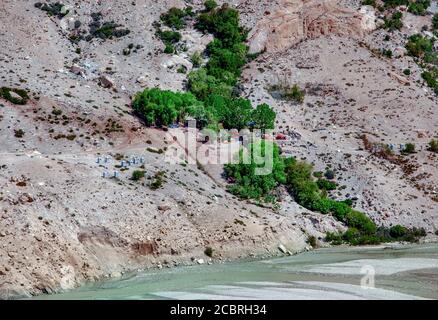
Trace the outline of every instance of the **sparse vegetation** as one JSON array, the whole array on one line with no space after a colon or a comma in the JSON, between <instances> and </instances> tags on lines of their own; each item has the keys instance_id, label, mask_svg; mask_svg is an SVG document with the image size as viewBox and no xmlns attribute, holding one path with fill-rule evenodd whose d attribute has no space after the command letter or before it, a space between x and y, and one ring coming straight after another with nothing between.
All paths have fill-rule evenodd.
<instances>
[{"instance_id":1,"label":"sparse vegetation","mask_svg":"<svg viewBox=\"0 0 438 320\"><path fill-rule=\"evenodd\" d=\"M154 176L152 182L151 181L150 187L152 190L156 190L161 188L163 186L164 182L165 172L163 171L158 171Z\"/></svg>"},{"instance_id":2,"label":"sparse vegetation","mask_svg":"<svg viewBox=\"0 0 438 320\"><path fill-rule=\"evenodd\" d=\"M164 53L168 54L172 54L176 52L175 46L181 39L181 35L179 32L175 31L166 31L158 30L157 32L157 36L162 40L165 45Z\"/></svg>"},{"instance_id":3,"label":"sparse vegetation","mask_svg":"<svg viewBox=\"0 0 438 320\"><path fill-rule=\"evenodd\" d=\"M175 7L171 7L167 13L163 13L160 17L160 19L165 25L169 27L177 30L182 29L185 25L185 17L188 16L189 11L177 8Z\"/></svg>"},{"instance_id":4,"label":"sparse vegetation","mask_svg":"<svg viewBox=\"0 0 438 320\"><path fill-rule=\"evenodd\" d=\"M438 140L431 140L429 143L429 150L433 152L438 152Z\"/></svg>"},{"instance_id":5,"label":"sparse vegetation","mask_svg":"<svg viewBox=\"0 0 438 320\"><path fill-rule=\"evenodd\" d=\"M15 130L14 131L14 136L17 138L23 138L25 133L22 129L17 129Z\"/></svg>"},{"instance_id":6,"label":"sparse vegetation","mask_svg":"<svg viewBox=\"0 0 438 320\"><path fill-rule=\"evenodd\" d=\"M317 248L318 246L317 240L315 236L309 236L307 239L307 243L313 248Z\"/></svg>"},{"instance_id":7,"label":"sparse vegetation","mask_svg":"<svg viewBox=\"0 0 438 320\"><path fill-rule=\"evenodd\" d=\"M403 14L399 11L397 11L393 13L390 18L385 17L384 22L384 28L390 30L388 31L400 30L403 26L403 20L402 22Z\"/></svg>"},{"instance_id":8,"label":"sparse vegetation","mask_svg":"<svg viewBox=\"0 0 438 320\"><path fill-rule=\"evenodd\" d=\"M418 58L422 58L429 54L433 51L433 45L435 40L421 35L419 34L418 34L410 36L406 45L407 53L412 56Z\"/></svg>"},{"instance_id":9,"label":"sparse vegetation","mask_svg":"<svg viewBox=\"0 0 438 320\"><path fill-rule=\"evenodd\" d=\"M330 191L332 190L336 190L337 186L337 185L335 182L324 179L318 179L317 182L318 187L322 190Z\"/></svg>"},{"instance_id":10,"label":"sparse vegetation","mask_svg":"<svg viewBox=\"0 0 438 320\"><path fill-rule=\"evenodd\" d=\"M133 171L131 179L134 181L138 181L143 178L144 178L145 174L145 171L141 170L137 170Z\"/></svg>"},{"instance_id":11,"label":"sparse vegetation","mask_svg":"<svg viewBox=\"0 0 438 320\"><path fill-rule=\"evenodd\" d=\"M274 96L279 95L280 98L283 99L290 101L293 101L300 104L304 102L305 95L305 91L300 88L297 84L291 85L293 86L288 85L285 81L283 81L268 88L272 95Z\"/></svg>"},{"instance_id":12,"label":"sparse vegetation","mask_svg":"<svg viewBox=\"0 0 438 320\"><path fill-rule=\"evenodd\" d=\"M209 257L211 258L213 255L214 250L210 247L206 247L204 251L204 254Z\"/></svg>"},{"instance_id":13,"label":"sparse vegetation","mask_svg":"<svg viewBox=\"0 0 438 320\"><path fill-rule=\"evenodd\" d=\"M402 151L402 153L409 154L415 153L415 144L411 143L407 143Z\"/></svg>"},{"instance_id":14,"label":"sparse vegetation","mask_svg":"<svg viewBox=\"0 0 438 320\"><path fill-rule=\"evenodd\" d=\"M94 38L99 38L104 40L106 39L110 39L114 37L116 38L120 38L130 34L130 29L119 28L123 26L118 24L113 21L102 22L102 13L98 12L98 13L91 13L92 21L89 26L90 27L89 34L86 38L87 41L90 41ZM81 38L77 39L80 40Z\"/></svg>"},{"instance_id":15,"label":"sparse vegetation","mask_svg":"<svg viewBox=\"0 0 438 320\"><path fill-rule=\"evenodd\" d=\"M15 88L1 87L0 90L0 97L1 97L10 102L14 104L21 105L25 105L30 98L26 90Z\"/></svg>"},{"instance_id":16,"label":"sparse vegetation","mask_svg":"<svg viewBox=\"0 0 438 320\"><path fill-rule=\"evenodd\" d=\"M425 15L427 11L427 8L431 5L431 1L429 0L417 0L413 1L410 1L408 8L408 11L413 14L418 15Z\"/></svg>"},{"instance_id":17,"label":"sparse vegetation","mask_svg":"<svg viewBox=\"0 0 438 320\"><path fill-rule=\"evenodd\" d=\"M69 12L63 4L59 2L52 3L48 3L36 2L34 6L39 9L44 11L50 16L55 16L61 19L62 18L68 14Z\"/></svg>"}]
</instances>

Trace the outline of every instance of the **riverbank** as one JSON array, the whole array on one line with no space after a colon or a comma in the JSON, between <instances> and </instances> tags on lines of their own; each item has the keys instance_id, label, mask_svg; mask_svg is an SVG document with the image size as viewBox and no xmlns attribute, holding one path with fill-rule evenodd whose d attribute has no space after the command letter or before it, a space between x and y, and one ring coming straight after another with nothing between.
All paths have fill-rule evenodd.
<instances>
[{"instance_id":1,"label":"riverbank","mask_svg":"<svg viewBox=\"0 0 438 320\"><path fill-rule=\"evenodd\" d=\"M438 244L409 245L394 244L369 247L339 247L325 248L287 257L209 265L196 265L126 274L122 278L87 284L79 289L60 294L35 297L35 299L405 299L438 299ZM370 269L374 270L374 288L366 288L361 285L363 278Z\"/></svg>"}]
</instances>

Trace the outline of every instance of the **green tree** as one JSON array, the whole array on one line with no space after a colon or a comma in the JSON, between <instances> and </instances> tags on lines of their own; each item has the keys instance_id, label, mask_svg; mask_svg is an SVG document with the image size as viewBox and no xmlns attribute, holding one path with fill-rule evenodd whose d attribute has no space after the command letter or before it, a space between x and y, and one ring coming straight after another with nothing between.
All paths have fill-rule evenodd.
<instances>
[{"instance_id":1,"label":"green tree","mask_svg":"<svg viewBox=\"0 0 438 320\"><path fill-rule=\"evenodd\" d=\"M180 29L181 29L185 26L185 22L184 19L187 14L188 13L184 10L175 7L171 7L167 13L163 13L160 17L161 21L167 26L171 28Z\"/></svg>"},{"instance_id":2,"label":"green tree","mask_svg":"<svg viewBox=\"0 0 438 320\"><path fill-rule=\"evenodd\" d=\"M209 12L217 7L217 5L216 1L212 0L206 0L204 3L205 9L208 13Z\"/></svg>"},{"instance_id":3,"label":"green tree","mask_svg":"<svg viewBox=\"0 0 438 320\"><path fill-rule=\"evenodd\" d=\"M251 120L251 114L253 109L249 100L242 98L238 98L236 99L230 99L220 114L223 126L226 129L235 129L240 130L248 127Z\"/></svg>"},{"instance_id":4,"label":"green tree","mask_svg":"<svg viewBox=\"0 0 438 320\"><path fill-rule=\"evenodd\" d=\"M433 51L433 46L434 40L423 36L419 34L417 34L410 37L406 45L406 48L409 55L416 57L423 57L424 55Z\"/></svg>"},{"instance_id":5,"label":"green tree","mask_svg":"<svg viewBox=\"0 0 438 320\"><path fill-rule=\"evenodd\" d=\"M157 88L146 89L135 96L133 103L134 110L143 117L147 125L156 125L160 126L164 125L168 125L176 121L184 120L185 116L195 113L199 113L203 106L191 93L186 93L174 92L166 90L161 90Z\"/></svg>"},{"instance_id":6,"label":"green tree","mask_svg":"<svg viewBox=\"0 0 438 320\"><path fill-rule=\"evenodd\" d=\"M250 145L246 155L250 161L245 161L244 149L239 152L239 163L235 164L229 164L225 165L225 173L228 178L235 181L229 188L230 192L244 198L254 198L252 199L266 198L275 188L278 184L285 183L286 179L284 172L284 162L280 155L278 146L274 143L269 141L261 140ZM258 170L265 167L267 162L272 164L272 169L269 174L258 174ZM257 159L259 155L266 162L260 163Z\"/></svg>"},{"instance_id":7,"label":"green tree","mask_svg":"<svg viewBox=\"0 0 438 320\"><path fill-rule=\"evenodd\" d=\"M206 100L212 94L216 95L220 95L226 97L230 97L232 90L232 86L220 81L213 76L208 74L206 68L201 68L197 70L190 72L188 76L188 88L198 99L202 100Z\"/></svg>"},{"instance_id":8,"label":"green tree","mask_svg":"<svg viewBox=\"0 0 438 320\"><path fill-rule=\"evenodd\" d=\"M254 128L261 129L274 129L275 124L276 114L274 110L268 105L264 103L257 106L257 108L252 111L252 117L251 115L252 120L254 123Z\"/></svg>"}]
</instances>

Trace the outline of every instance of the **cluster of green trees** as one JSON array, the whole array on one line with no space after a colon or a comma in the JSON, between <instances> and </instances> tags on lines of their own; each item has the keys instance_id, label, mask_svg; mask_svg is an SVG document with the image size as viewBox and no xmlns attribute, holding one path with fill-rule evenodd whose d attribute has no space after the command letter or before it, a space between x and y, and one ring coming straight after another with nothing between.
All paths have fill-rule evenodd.
<instances>
[{"instance_id":1,"label":"cluster of green trees","mask_svg":"<svg viewBox=\"0 0 438 320\"><path fill-rule=\"evenodd\" d=\"M200 101L190 92L185 93L166 90L162 90L158 88L151 89L146 89L135 96L132 105L133 109L142 117L148 126L167 126L171 124L184 121L187 116L193 117L201 127L207 126L212 129L217 129L221 126L226 129L236 129L240 130L245 128L268 129L273 129L276 116L276 113L266 104L259 105L254 109L249 100L241 98L227 98L220 95L211 95L204 101Z\"/></svg>"},{"instance_id":2,"label":"cluster of green trees","mask_svg":"<svg viewBox=\"0 0 438 320\"><path fill-rule=\"evenodd\" d=\"M336 188L336 183L322 179L315 181L312 173L314 168L309 164L292 158L285 158L280 155L279 148L275 143L263 140L251 144L246 152L242 151L239 154L239 162L235 164L229 164L225 166L225 174L231 183L228 191L244 199L262 199L266 201L275 201L275 190L279 186L284 184L297 203L310 210L326 214L330 214L347 225L349 229L344 234L329 234L327 239L336 243L346 242L356 245L362 244L379 243L385 241L392 241L405 240L414 241L424 234L424 230L410 230L397 225L391 234L386 228L378 228L374 222L363 213L353 209L351 201L338 201L328 198L327 191ZM262 175L258 171L265 166L267 161L272 169L268 174ZM267 152L272 153L272 157L266 156ZM260 161L259 157L264 158L266 162ZM398 229L400 232L394 235Z\"/></svg>"},{"instance_id":3,"label":"cluster of green trees","mask_svg":"<svg viewBox=\"0 0 438 320\"><path fill-rule=\"evenodd\" d=\"M239 24L239 14L237 10L231 8L225 4L219 8L213 0L205 1L205 10L198 15L196 25L199 30L214 34L214 40L207 46L206 53L209 59L205 66L200 67L202 58L199 54L192 56L193 65L200 68L188 73L188 87L189 93L175 93L168 91L156 89L147 89L135 96L133 104L134 109L144 118L147 125L166 125L184 120L186 116L194 117L201 126L207 126L213 129L223 128L240 130L245 128L268 129L274 129L276 114L268 105L264 104L259 105L254 109L248 99L240 98L234 92L243 67L247 60L247 47L244 43L248 33ZM183 27L187 10L173 8L161 16L162 22L175 30ZM174 44L180 41L180 34L176 31L164 31L158 30L157 33L166 44L166 49L169 53L174 51Z\"/></svg>"},{"instance_id":4,"label":"cluster of green trees","mask_svg":"<svg viewBox=\"0 0 438 320\"><path fill-rule=\"evenodd\" d=\"M427 12L427 8L431 5L431 1L429 0L415 0L417 1L412 1L409 3L408 10L410 12L417 15L425 15Z\"/></svg>"},{"instance_id":5,"label":"cluster of green trees","mask_svg":"<svg viewBox=\"0 0 438 320\"><path fill-rule=\"evenodd\" d=\"M279 147L274 143L266 140L262 140L250 144L247 151L243 150L239 151L239 162L235 164L228 164L224 166L225 173L228 179L234 183L229 186L230 192L244 199L264 199L267 203L276 199L272 192L280 184L285 184L286 180L285 165L284 160L280 155ZM266 174L260 174L265 166L273 168ZM268 156L267 152L271 153L272 157ZM268 159L266 162L259 159Z\"/></svg>"},{"instance_id":6,"label":"cluster of green trees","mask_svg":"<svg viewBox=\"0 0 438 320\"><path fill-rule=\"evenodd\" d=\"M221 95L225 97L231 97L233 90L241 74L241 70L247 61L247 56L248 48L244 43L247 36L247 31L239 25L239 14L237 10L231 8L225 4L219 9L214 1L207 1L205 4L205 11L198 16L196 24L196 28L203 32L214 34L214 40L207 47L206 53L210 59L206 66L194 71L189 74L189 90L196 95L199 99L204 100L211 94Z\"/></svg>"},{"instance_id":7,"label":"cluster of green trees","mask_svg":"<svg viewBox=\"0 0 438 320\"><path fill-rule=\"evenodd\" d=\"M186 93L174 92L167 90L163 90L156 88L151 89L146 89L142 92L137 93L133 101L132 105L134 109L145 121L147 126L155 125L159 126L168 125L178 121L183 121L187 115L202 117L202 113L204 112L203 104L196 99L191 93Z\"/></svg>"}]
</instances>

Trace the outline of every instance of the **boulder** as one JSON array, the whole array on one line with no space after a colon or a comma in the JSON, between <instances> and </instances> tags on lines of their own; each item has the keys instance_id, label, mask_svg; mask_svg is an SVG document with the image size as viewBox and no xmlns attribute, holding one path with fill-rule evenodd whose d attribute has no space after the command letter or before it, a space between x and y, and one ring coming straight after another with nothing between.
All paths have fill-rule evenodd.
<instances>
[{"instance_id":1,"label":"boulder","mask_svg":"<svg viewBox=\"0 0 438 320\"><path fill-rule=\"evenodd\" d=\"M10 96L14 99L22 100L23 98L18 94L12 90L9 91Z\"/></svg>"},{"instance_id":2,"label":"boulder","mask_svg":"<svg viewBox=\"0 0 438 320\"><path fill-rule=\"evenodd\" d=\"M101 75L99 79L100 85L105 88L111 88L115 86L115 84L113 80L107 76L105 75Z\"/></svg>"},{"instance_id":3,"label":"boulder","mask_svg":"<svg viewBox=\"0 0 438 320\"><path fill-rule=\"evenodd\" d=\"M77 65L72 65L70 69L70 73L71 72L74 74L79 75L83 77L85 76L85 69Z\"/></svg>"},{"instance_id":4,"label":"boulder","mask_svg":"<svg viewBox=\"0 0 438 320\"><path fill-rule=\"evenodd\" d=\"M278 248L282 253L287 254L288 252L288 251L284 245L282 244L281 243L278 247Z\"/></svg>"},{"instance_id":5,"label":"boulder","mask_svg":"<svg viewBox=\"0 0 438 320\"><path fill-rule=\"evenodd\" d=\"M160 205L159 207L158 205L158 210L163 211L167 211L171 209L169 206L164 205Z\"/></svg>"}]
</instances>

